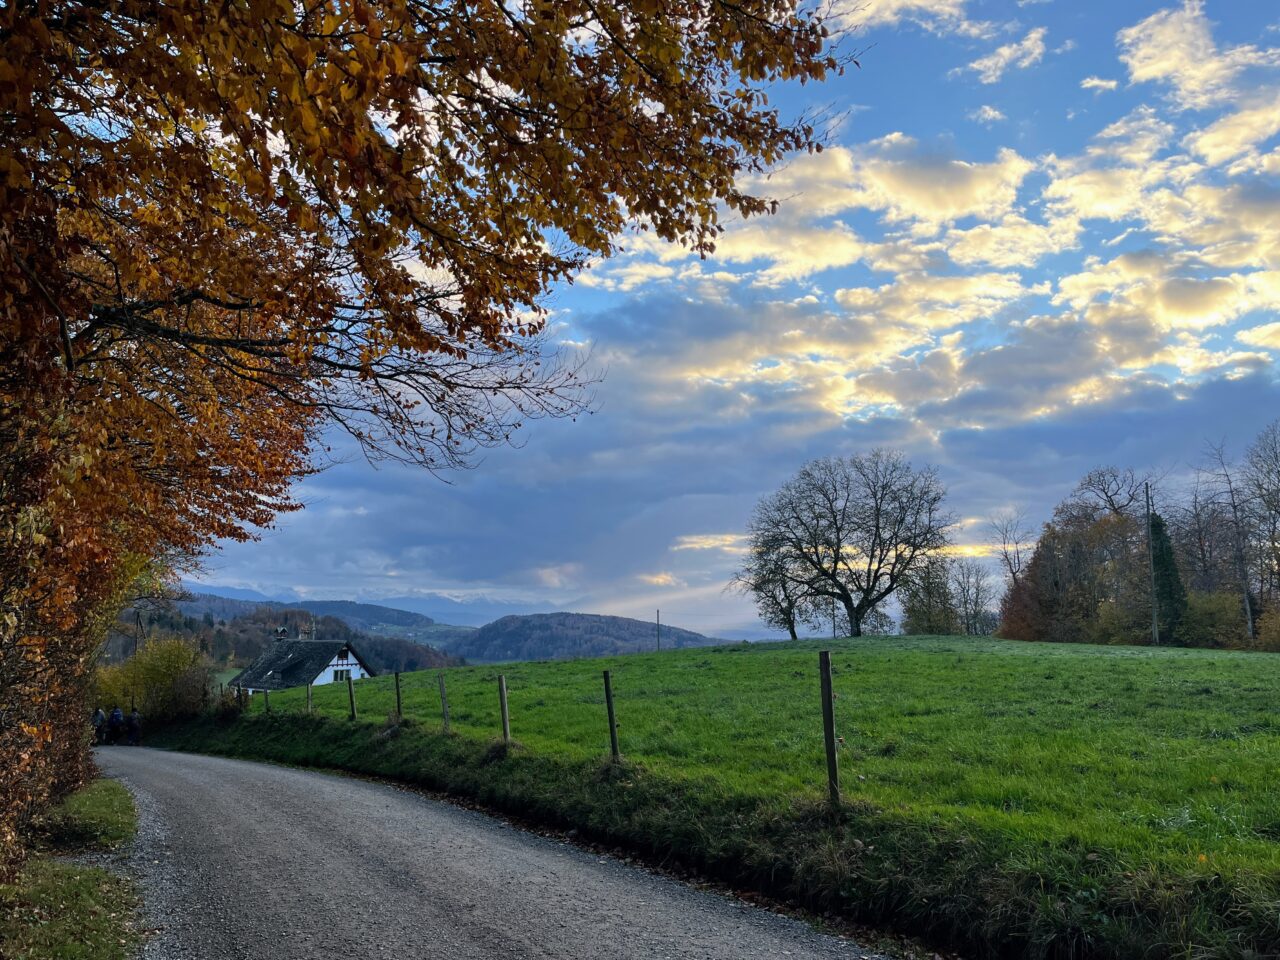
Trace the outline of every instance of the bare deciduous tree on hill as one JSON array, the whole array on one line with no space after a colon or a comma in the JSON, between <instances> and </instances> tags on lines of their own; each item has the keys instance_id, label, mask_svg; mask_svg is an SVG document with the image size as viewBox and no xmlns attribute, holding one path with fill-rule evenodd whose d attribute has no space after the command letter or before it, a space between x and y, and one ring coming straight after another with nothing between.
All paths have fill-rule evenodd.
<instances>
[{"instance_id":1,"label":"bare deciduous tree on hill","mask_svg":"<svg viewBox=\"0 0 1280 960\"><path fill-rule=\"evenodd\" d=\"M786 631L792 640L799 639L798 629L803 624L812 625L815 619L814 596L808 586L802 570L796 568L794 559L778 553L752 549L742 570L735 575L731 586L752 597L762 622L771 627Z\"/></svg>"},{"instance_id":2,"label":"bare deciduous tree on hill","mask_svg":"<svg viewBox=\"0 0 1280 960\"><path fill-rule=\"evenodd\" d=\"M948 541L948 531L957 520L944 509L945 488L932 466L916 470L900 451L877 449L865 455L822 458L809 462L783 488L759 501L749 526L753 555L777 558L788 579L818 601L839 603L847 617L851 636L860 636L867 617L902 584L905 578Z\"/></svg>"},{"instance_id":3,"label":"bare deciduous tree on hill","mask_svg":"<svg viewBox=\"0 0 1280 960\"><path fill-rule=\"evenodd\" d=\"M1127 516L1140 508L1144 494L1144 484L1153 480L1150 474L1139 475L1131 468L1122 469L1108 465L1090 470L1081 480L1075 489L1075 498L1092 507L1101 507L1114 516Z\"/></svg>"},{"instance_id":4,"label":"bare deciduous tree on hill","mask_svg":"<svg viewBox=\"0 0 1280 960\"><path fill-rule=\"evenodd\" d=\"M1271 598L1280 593L1280 421L1276 421L1264 428L1246 452L1243 468L1244 482L1248 498L1258 574L1257 579L1259 596Z\"/></svg>"},{"instance_id":5,"label":"bare deciduous tree on hill","mask_svg":"<svg viewBox=\"0 0 1280 960\"><path fill-rule=\"evenodd\" d=\"M992 578L988 569L982 562L972 557L960 557L950 564L949 574L952 592L963 632L971 637L990 634L994 628L992 608L997 597L992 585Z\"/></svg>"},{"instance_id":6,"label":"bare deciduous tree on hill","mask_svg":"<svg viewBox=\"0 0 1280 960\"><path fill-rule=\"evenodd\" d=\"M1011 507L994 513L987 522L991 535L990 541L998 550L1001 563L1011 586L1017 584L1030 557L1035 543L1035 531L1027 517L1025 507Z\"/></svg>"},{"instance_id":7,"label":"bare deciduous tree on hill","mask_svg":"<svg viewBox=\"0 0 1280 960\"><path fill-rule=\"evenodd\" d=\"M1200 469L1218 499L1224 506L1229 524L1234 565L1241 595L1241 604L1249 638L1256 638L1256 617L1250 592L1247 551L1249 535L1248 505L1237 467L1226 454L1225 444L1221 442L1216 444L1206 444L1205 465Z\"/></svg>"}]
</instances>

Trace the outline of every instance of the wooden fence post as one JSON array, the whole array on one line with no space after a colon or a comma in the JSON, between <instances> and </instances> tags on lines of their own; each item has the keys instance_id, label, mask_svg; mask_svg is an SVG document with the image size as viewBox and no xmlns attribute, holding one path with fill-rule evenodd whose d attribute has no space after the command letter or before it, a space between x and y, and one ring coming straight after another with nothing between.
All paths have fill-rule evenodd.
<instances>
[{"instance_id":1,"label":"wooden fence post","mask_svg":"<svg viewBox=\"0 0 1280 960\"><path fill-rule=\"evenodd\" d=\"M244 699L243 684L237 684L236 689L236 704L242 711L244 707Z\"/></svg>"},{"instance_id":2,"label":"wooden fence post","mask_svg":"<svg viewBox=\"0 0 1280 960\"><path fill-rule=\"evenodd\" d=\"M264 712L268 714L271 713L271 709L269 699L269 690L264 689L263 693L264 703Z\"/></svg>"},{"instance_id":3,"label":"wooden fence post","mask_svg":"<svg viewBox=\"0 0 1280 960\"><path fill-rule=\"evenodd\" d=\"M346 680L349 697L349 720L353 721L357 719L357 713L356 700L354 692L354 686L352 678L349 675Z\"/></svg>"},{"instance_id":4,"label":"wooden fence post","mask_svg":"<svg viewBox=\"0 0 1280 960\"><path fill-rule=\"evenodd\" d=\"M442 671L438 676L440 697L441 701L443 721L443 733L448 734L450 730L450 724L449 709L447 697L445 676Z\"/></svg>"},{"instance_id":5,"label":"wooden fence post","mask_svg":"<svg viewBox=\"0 0 1280 960\"><path fill-rule=\"evenodd\" d=\"M394 675L396 706L396 711L397 721L403 718L402 709L401 680L400 672L396 671Z\"/></svg>"},{"instance_id":6,"label":"wooden fence post","mask_svg":"<svg viewBox=\"0 0 1280 960\"><path fill-rule=\"evenodd\" d=\"M313 685L308 682L306 689L306 705L307 713L310 717L313 711Z\"/></svg>"},{"instance_id":7,"label":"wooden fence post","mask_svg":"<svg viewBox=\"0 0 1280 960\"><path fill-rule=\"evenodd\" d=\"M606 708L609 727L611 754L613 762L619 762L620 754L611 681L610 670L603 670L603 676Z\"/></svg>"},{"instance_id":8,"label":"wooden fence post","mask_svg":"<svg viewBox=\"0 0 1280 960\"><path fill-rule=\"evenodd\" d=\"M503 739L504 743L510 743L510 730L509 713L505 675L499 675L498 681L502 728Z\"/></svg>"},{"instance_id":9,"label":"wooden fence post","mask_svg":"<svg viewBox=\"0 0 1280 960\"><path fill-rule=\"evenodd\" d=\"M832 806L838 808L840 803L840 796L834 718L833 694L830 651L823 650L819 653L820 663L822 710L829 790Z\"/></svg>"}]
</instances>

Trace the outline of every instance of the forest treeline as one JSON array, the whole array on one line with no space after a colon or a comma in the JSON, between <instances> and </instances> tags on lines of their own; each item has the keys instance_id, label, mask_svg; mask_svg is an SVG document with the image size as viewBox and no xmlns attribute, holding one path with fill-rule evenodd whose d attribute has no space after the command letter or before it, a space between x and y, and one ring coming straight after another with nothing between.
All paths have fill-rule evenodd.
<instances>
[{"instance_id":1,"label":"forest treeline","mask_svg":"<svg viewBox=\"0 0 1280 960\"><path fill-rule=\"evenodd\" d=\"M244 667L263 652L273 640L277 629L283 628L289 638L304 635L320 641L338 641L354 644L368 666L378 673L419 670L456 665L463 661L429 645L400 637L376 636L354 628L337 616L325 615L317 616L307 610L248 604L248 610L228 618L215 617L209 609L197 616L184 612L177 603L148 607L144 617L134 616L131 610L124 613L109 636L103 659L106 664L118 663L131 657L141 635L143 645L153 638L179 638L210 661L211 668Z\"/></svg>"},{"instance_id":2,"label":"forest treeline","mask_svg":"<svg viewBox=\"0 0 1280 960\"><path fill-rule=\"evenodd\" d=\"M1015 514L996 518L997 542L1008 582L1000 609L1000 635L1014 639L1106 643L1156 643L1203 647L1280 650L1280 424L1277 420L1262 430L1238 459L1231 459L1222 445L1210 446L1187 480L1179 484L1128 469L1105 467L1090 471L1056 509L1033 543L1025 525ZM1146 494L1150 485L1152 505L1148 527Z\"/></svg>"},{"instance_id":3,"label":"forest treeline","mask_svg":"<svg viewBox=\"0 0 1280 960\"><path fill-rule=\"evenodd\" d=\"M914 467L900 451L878 449L861 455L815 459L757 504L748 527L746 560L733 584L753 598L763 621L795 638L803 631L855 635L894 632L893 611L901 614L896 628L904 634L991 635L1020 640L1112 644L1155 644L1280 651L1280 419L1264 428L1236 459L1221 444L1207 446L1200 462L1176 474L1142 473L1128 467L1100 466L1087 472L1037 531L1023 510L1007 509L988 519L988 543L956 544L957 518L946 508L946 490L935 467Z\"/></svg>"}]
</instances>

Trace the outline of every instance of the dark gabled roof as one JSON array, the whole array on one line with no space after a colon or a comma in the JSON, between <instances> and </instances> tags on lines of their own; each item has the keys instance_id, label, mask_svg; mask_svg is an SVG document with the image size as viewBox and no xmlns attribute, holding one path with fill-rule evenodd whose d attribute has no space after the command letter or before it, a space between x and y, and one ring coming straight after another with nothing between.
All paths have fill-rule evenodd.
<instances>
[{"instance_id":1,"label":"dark gabled roof","mask_svg":"<svg viewBox=\"0 0 1280 960\"><path fill-rule=\"evenodd\" d=\"M245 688L274 690L305 685L313 681L344 648L349 649L351 654L370 676L375 675L351 644L344 641L294 640L274 640L266 650L229 683L230 687L241 686Z\"/></svg>"}]
</instances>

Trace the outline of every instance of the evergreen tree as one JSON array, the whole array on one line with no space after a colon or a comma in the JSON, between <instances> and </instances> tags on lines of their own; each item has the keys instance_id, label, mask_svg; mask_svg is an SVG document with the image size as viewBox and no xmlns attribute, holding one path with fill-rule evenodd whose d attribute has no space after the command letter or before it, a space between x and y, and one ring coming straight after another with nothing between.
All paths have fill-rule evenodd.
<instances>
[{"instance_id":1,"label":"evergreen tree","mask_svg":"<svg viewBox=\"0 0 1280 960\"><path fill-rule=\"evenodd\" d=\"M1157 615L1161 643L1171 642L1187 608L1187 595L1175 559L1175 555L1165 522L1159 514L1153 513L1151 517L1151 546L1153 558Z\"/></svg>"}]
</instances>

